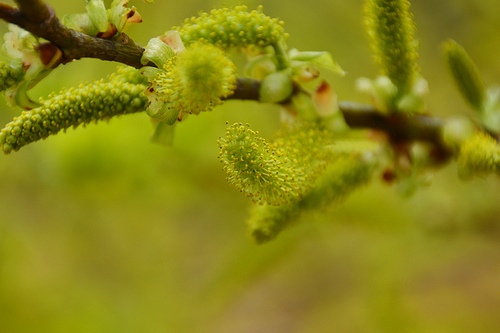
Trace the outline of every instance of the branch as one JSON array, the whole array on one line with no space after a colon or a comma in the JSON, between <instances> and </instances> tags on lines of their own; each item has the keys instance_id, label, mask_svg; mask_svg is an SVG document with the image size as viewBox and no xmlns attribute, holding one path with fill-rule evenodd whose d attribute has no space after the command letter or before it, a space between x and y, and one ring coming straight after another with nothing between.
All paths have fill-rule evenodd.
<instances>
[{"instance_id":1,"label":"branch","mask_svg":"<svg viewBox=\"0 0 500 333\"><path fill-rule=\"evenodd\" d=\"M61 50L63 54L63 59L60 63L67 63L80 58L92 58L123 63L139 69L142 65L140 61L144 48L131 40L127 35L123 34L113 39L108 39L90 36L70 29L60 23L52 8L41 0L15 0L18 5L19 9L0 2L0 19L15 24L37 36L46 39ZM383 131L387 133L393 143L407 142L416 140L430 142L435 146L441 160L447 160L452 154L442 141L441 134L443 121L435 117L420 115L397 114L387 115L381 114L373 106L349 102L340 102L339 107L347 124L352 128L369 128ZM236 90L226 99L253 100L259 101L259 92L262 81L248 78L239 78Z\"/></svg>"},{"instance_id":2,"label":"branch","mask_svg":"<svg viewBox=\"0 0 500 333\"><path fill-rule=\"evenodd\" d=\"M4 3L0 3L0 19L15 24L28 31L34 35L45 39L50 42L61 50L63 54L63 59L61 63L67 63L77 59L86 58L95 58L108 61L119 62L137 68L143 67L140 61L144 48L136 43L124 33L113 39L108 39L90 36L70 29L63 25L56 16L54 10L48 5L40 0L17 0L19 9L10 6Z\"/></svg>"},{"instance_id":3,"label":"branch","mask_svg":"<svg viewBox=\"0 0 500 333\"><path fill-rule=\"evenodd\" d=\"M452 153L442 140L441 135L443 124L443 120L436 117L424 115L414 115L402 113L387 115L378 112L375 107L370 105L347 101L341 101L337 104L347 124L351 128L380 130L386 133L393 143L413 141L422 141L432 143L436 149L435 153L438 160L446 160L451 157ZM226 99L252 100L259 101L259 91L262 81L248 78L238 78L237 87L232 95Z\"/></svg>"}]
</instances>

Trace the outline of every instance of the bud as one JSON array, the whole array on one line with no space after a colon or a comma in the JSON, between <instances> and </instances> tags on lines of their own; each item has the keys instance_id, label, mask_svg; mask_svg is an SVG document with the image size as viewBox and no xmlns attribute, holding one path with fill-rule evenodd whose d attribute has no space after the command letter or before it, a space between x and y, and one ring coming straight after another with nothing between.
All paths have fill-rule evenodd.
<instances>
[{"instance_id":1,"label":"bud","mask_svg":"<svg viewBox=\"0 0 500 333\"><path fill-rule=\"evenodd\" d=\"M463 48L453 40L448 40L444 46L444 54L447 63L460 92L469 104L478 111L483 111L486 94L484 83L475 64Z\"/></svg>"},{"instance_id":2,"label":"bud","mask_svg":"<svg viewBox=\"0 0 500 333\"><path fill-rule=\"evenodd\" d=\"M259 94L259 101L263 103L276 103L284 101L290 97L293 91L293 82L291 76L291 69L287 69L272 73L265 77L260 87Z\"/></svg>"},{"instance_id":3,"label":"bud","mask_svg":"<svg viewBox=\"0 0 500 333\"><path fill-rule=\"evenodd\" d=\"M202 42L195 43L175 56L170 58L172 50L159 39L155 39L158 46L157 51L165 47L170 50L168 55L158 55L158 64L163 64L163 68L159 69L147 67L140 70L148 77L151 85L146 94L150 101L147 112L152 117L165 121L169 124L173 124L178 118L182 120L183 114L198 114L203 111L209 111L214 106L222 103L222 99L230 95L235 90L237 78L235 66L226 54L218 47ZM148 55L149 60L156 59L154 55Z\"/></svg>"}]
</instances>

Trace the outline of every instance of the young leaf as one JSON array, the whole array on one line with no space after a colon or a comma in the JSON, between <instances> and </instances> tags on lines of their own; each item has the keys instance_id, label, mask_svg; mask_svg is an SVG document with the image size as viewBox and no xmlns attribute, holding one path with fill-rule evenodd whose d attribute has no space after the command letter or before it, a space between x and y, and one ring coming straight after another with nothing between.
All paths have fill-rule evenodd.
<instances>
[{"instance_id":1,"label":"young leaf","mask_svg":"<svg viewBox=\"0 0 500 333\"><path fill-rule=\"evenodd\" d=\"M316 66L326 68L335 72L341 75L345 75L345 73L342 69L334 59L331 53L325 51L321 52L300 52L294 49L289 52L289 57L291 61L298 61L312 64Z\"/></svg>"}]
</instances>

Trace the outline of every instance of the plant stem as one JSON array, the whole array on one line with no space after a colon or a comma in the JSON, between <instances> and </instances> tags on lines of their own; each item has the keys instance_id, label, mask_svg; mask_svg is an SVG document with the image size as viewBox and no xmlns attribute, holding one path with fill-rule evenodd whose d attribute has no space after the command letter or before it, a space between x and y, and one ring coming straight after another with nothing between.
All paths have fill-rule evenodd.
<instances>
[{"instance_id":1,"label":"plant stem","mask_svg":"<svg viewBox=\"0 0 500 333\"><path fill-rule=\"evenodd\" d=\"M60 49L63 53L63 64L82 58L92 58L123 63L139 69L142 65L140 61L144 48L136 43L125 34L122 34L115 38L111 39L100 38L91 36L72 30L61 24L52 8L41 0L16 0L19 5L19 9L10 6L4 3L0 3L0 19L15 24L37 36L47 40Z\"/></svg>"}]
</instances>

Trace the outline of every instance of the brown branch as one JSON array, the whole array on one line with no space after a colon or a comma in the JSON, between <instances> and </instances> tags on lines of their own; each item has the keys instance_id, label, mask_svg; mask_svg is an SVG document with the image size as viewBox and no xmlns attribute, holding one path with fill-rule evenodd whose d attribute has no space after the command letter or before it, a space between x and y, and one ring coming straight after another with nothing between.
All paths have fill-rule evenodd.
<instances>
[{"instance_id":1,"label":"brown branch","mask_svg":"<svg viewBox=\"0 0 500 333\"><path fill-rule=\"evenodd\" d=\"M102 60L118 62L123 63L138 68L143 66L140 61L144 48L136 43L124 34L112 39L99 38L91 36L72 30L61 24L54 11L50 6L40 0L17 0L19 9L10 6L4 3L0 3L0 19L15 24L37 36L45 39L50 42L61 50L63 54L63 58L61 63L67 63L77 59L86 58L96 58Z\"/></svg>"}]
</instances>

